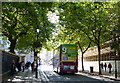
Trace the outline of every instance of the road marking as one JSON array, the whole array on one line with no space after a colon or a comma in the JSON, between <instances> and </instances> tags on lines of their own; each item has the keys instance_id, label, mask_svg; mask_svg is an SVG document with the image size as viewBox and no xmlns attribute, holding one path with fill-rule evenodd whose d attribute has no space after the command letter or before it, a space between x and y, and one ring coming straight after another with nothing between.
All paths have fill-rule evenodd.
<instances>
[{"instance_id":1,"label":"road marking","mask_svg":"<svg viewBox=\"0 0 120 83\"><path fill-rule=\"evenodd\" d=\"M50 81L49 80L45 74L46 73L42 72L43 76L45 77L46 81Z\"/></svg>"}]
</instances>

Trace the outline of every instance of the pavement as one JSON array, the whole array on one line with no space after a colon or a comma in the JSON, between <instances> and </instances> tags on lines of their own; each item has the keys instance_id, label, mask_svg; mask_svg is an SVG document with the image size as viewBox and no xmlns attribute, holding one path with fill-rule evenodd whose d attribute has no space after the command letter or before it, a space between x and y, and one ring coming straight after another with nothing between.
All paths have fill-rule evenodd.
<instances>
[{"instance_id":1,"label":"pavement","mask_svg":"<svg viewBox=\"0 0 120 83\"><path fill-rule=\"evenodd\" d=\"M106 71L107 72L103 71L102 70L102 74L100 76L98 72L94 72L92 73L89 71L79 71L79 72L87 74L94 76L104 77L105 78L116 81L120 81L120 75L119 73L116 79L115 77L115 73L113 72L110 73Z\"/></svg>"},{"instance_id":2,"label":"pavement","mask_svg":"<svg viewBox=\"0 0 120 83\"><path fill-rule=\"evenodd\" d=\"M38 77L40 78L36 79L35 77L35 73L31 72L31 70L29 69L27 69L23 72L19 72L14 75L15 76L11 76L9 75L1 77L4 78L1 80L5 81L2 83L6 83L8 81L14 81L12 82L19 81L33 81L37 82L38 81L42 81L47 80L47 77L45 77L44 73L40 72L38 73ZM120 76L119 74L117 78L115 78L114 73L113 71L111 74L107 72L102 71L102 75L99 75L98 72L94 72L92 73L89 71L78 71L81 73L88 75L92 77L97 77L95 76L99 77L112 80L113 81L115 81L120 82ZM44 68L42 71L47 69L51 69L47 66L45 67Z\"/></svg>"},{"instance_id":3,"label":"pavement","mask_svg":"<svg viewBox=\"0 0 120 83\"><path fill-rule=\"evenodd\" d=\"M11 82L12 81L12 82L17 82L18 83L18 82L24 82L25 81L25 82L30 82L31 81L37 82L37 81L42 81L42 79L44 79L42 76L44 75L42 75L42 72L38 72L38 78L35 77L35 72L32 72L31 69L25 69L24 72L21 71L20 72L18 72L12 76L11 75L7 75L2 77L2 80L3 82L2 83ZM42 77L42 78L41 78Z\"/></svg>"},{"instance_id":4,"label":"pavement","mask_svg":"<svg viewBox=\"0 0 120 83\"><path fill-rule=\"evenodd\" d=\"M37 76L35 74L37 73L33 72L32 71L30 66L29 68L24 70L24 72L20 71L21 72L18 72L12 76L13 75L7 74L3 76L2 77L2 83L7 83L8 81L8 83L12 81L13 82L18 82L16 83L21 82L19 83L26 81L24 82L29 82L34 81L32 82L36 82L40 81L38 82L43 81L48 81L47 77L46 77L42 71L45 71L49 69L50 71L54 70L51 68L53 67L45 66L41 68L41 66L39 66L38 69L39 70L38 73L38 78L34 77Z\"/></svg>"}]
</instances>

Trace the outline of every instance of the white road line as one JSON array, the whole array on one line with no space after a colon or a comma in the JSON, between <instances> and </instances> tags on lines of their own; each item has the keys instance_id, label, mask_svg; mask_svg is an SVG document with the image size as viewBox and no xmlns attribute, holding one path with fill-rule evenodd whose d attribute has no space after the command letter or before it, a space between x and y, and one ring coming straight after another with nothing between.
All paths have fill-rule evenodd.
<instances>
[{"instance_id":1,"label":"white road line","mask_svg":"<svg viewBox=\"0 0 120 83\"><path fill-rule=\"evenodd\" d=\"M49 80L45 74L46 73L42 72L43 76L45 77L46 81L50 81Z\"/></svg>"}]
</instances>

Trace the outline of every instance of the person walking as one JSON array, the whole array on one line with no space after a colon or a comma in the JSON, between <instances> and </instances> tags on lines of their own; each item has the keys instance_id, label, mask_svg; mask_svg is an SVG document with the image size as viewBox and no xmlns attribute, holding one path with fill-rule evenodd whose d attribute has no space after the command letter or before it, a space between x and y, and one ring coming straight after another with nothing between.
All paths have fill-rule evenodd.
<instances>
[{"instance_id":1,"label":"person walking","mask_svg":"<svg viewBox=\"0 0 120 83\"><path fill-rule=\"evenodd\" d=\"M19 61L16 61L16 66L18 70L19 73L21 70L21 65Z\"/></svg>"},{"instance_id":2,"label":"person walking","mask_svg":"<svg viewBox=\"0 0 120 83\"><path fill-rule=\"evenodd\" d=\"M103 68L103 63L100 64L101 68L102 70Z\"/></svg>"},{"instance_id":3,"label":"person walking","mask_svg":"<svg viewBox=\"0 0 120 83\"><path fill-rule=\"evenodd\" d=\"M16 71L15 68L16 68L15 64L15 60L12 60L12 62L10 66L11 70L11 75L14 75Z\"/></svg>"},{"instance_id":4,"label":"person walking","mask_svg":"<svg viewBox=\"0 0 120 83\"><path fill-rule=\"evenodd\" d=\"M23 60L21 65L22 67L22 72L24 72L25 64Z\"/></svg>"},{"instance_id":5,"label":"person walking","mask_svg":"<svg viewBox=\"0 0 120 83\"><path fill-rule=\"evenodd\" d=\"M34 71L37 71L38 64L37 61L34 61Z\"/></svg>"},{"instance_id":6,"label":"person walking","mask_svg":"<svg viewBox=\"0 0 120 83\"><path fill-rule=\"evenodd\" d=\"M108 65L109 71L110 74L111 72L112 66L110 62Z\"/></svg>"},{"instance_id":7,"label":"person walking","mask_svg":"<svg viewBox=\"0 0 120 83\"><path fill-rule=\"evenodd\" d=\"M104 65L105 71L106 71L107 66L106 62Z\"/></svg>"},{"instance_id":8,"label":"person walking","mask_svg":"<svg viewBox=\"0 0 120 83\"><path fill-rule=\"evenodd\" d=\"M34 60L31 65L32 72L34 72Z\"/></svg>"},{"instance_id":9,"label":"person walking","mask_svg":"<svg viewBox=\"0 0 120 83\"><path fill-rule=\"evenodd\" d=\"M21 64L23 63L19 62L19 71L21 71Z\"/></svg>"}]
</instances>

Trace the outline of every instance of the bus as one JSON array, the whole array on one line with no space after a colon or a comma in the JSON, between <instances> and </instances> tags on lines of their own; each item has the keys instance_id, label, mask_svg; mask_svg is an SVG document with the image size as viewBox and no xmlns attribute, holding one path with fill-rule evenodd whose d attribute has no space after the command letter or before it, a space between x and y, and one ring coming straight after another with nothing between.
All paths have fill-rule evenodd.
<instances>
[{"instance_id":1,"label":"bus","mask_svg":"<svg viewBox=\"0 0 120 83\"><path fill-rule=\"evenodd\" d=\"M78 71L78 57L77 46L73 44L61 44L58 48L54 50L53 57L53 71L56 71L58 73L77 73Z\"/></svg>"}]
</instances>

